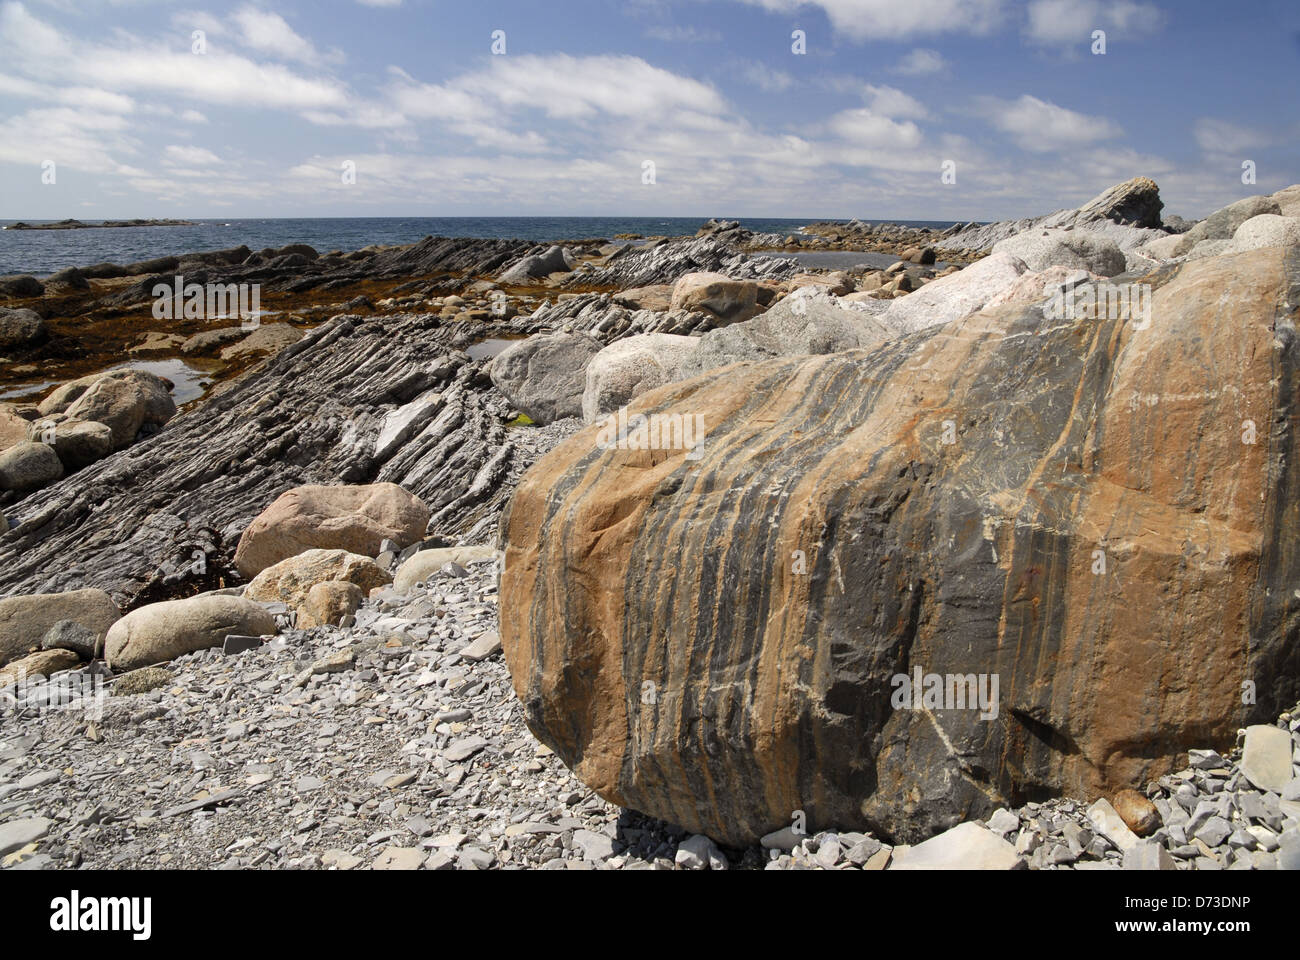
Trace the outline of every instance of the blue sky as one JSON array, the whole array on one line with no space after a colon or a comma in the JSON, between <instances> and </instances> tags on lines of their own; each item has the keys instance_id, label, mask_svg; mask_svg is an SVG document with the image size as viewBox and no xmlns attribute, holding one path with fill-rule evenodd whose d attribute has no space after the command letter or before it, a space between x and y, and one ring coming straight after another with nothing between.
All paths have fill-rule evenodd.
<instances>
[{"instance_id":1,"label":"blue sky","mask_svg":"<svg viewBox=\"0 0 1300 960\"><path fill-rule=\"evenodd\" d=\"M461 0L356 0L207 3L155 0L0 0L0 218L546 215L764 216L960 220L1034 215L1081 202L1110 184L1141 174L1158 180L1168 211L1198 217L1234 199L1300 182L1300 5L1291 0L1149 2L1145 0L580 0L466 3ZM1090 51L1097 28L1106 33L1105 55ZM1258 184L1240 182L1246 160L1254 162ZM955 164L955 183L940 182L944 162ZM504 31L504 54L493 54L493 31ZM803 31L806 53L793 51L795 30ZM41 183L46 162L54 161L54 183ZM654 163L654 183L643 183L646 162Z\"/></svg>"}]
</instances>

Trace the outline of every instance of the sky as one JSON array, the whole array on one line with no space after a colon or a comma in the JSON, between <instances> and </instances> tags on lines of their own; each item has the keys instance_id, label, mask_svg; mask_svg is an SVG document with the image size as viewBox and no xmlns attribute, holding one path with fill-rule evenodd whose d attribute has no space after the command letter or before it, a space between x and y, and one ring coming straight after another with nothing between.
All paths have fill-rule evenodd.
<instances>
[{"instance_id":1,"label":"sky","mask_svg":"<svg viewBox=\"0 0 1300 960\"><path fill-rule=\"evenodd\" d=\"M1158 181L1167 212L1197 218L1233 200L1300 182L1300 3L1293 1L1125 0L363 0L198 3L181 0L0 0L0 219L577 215L985 220L1037 215L1083 202L1110 185L1142 174Z\"/></svg>"}]
</instances>

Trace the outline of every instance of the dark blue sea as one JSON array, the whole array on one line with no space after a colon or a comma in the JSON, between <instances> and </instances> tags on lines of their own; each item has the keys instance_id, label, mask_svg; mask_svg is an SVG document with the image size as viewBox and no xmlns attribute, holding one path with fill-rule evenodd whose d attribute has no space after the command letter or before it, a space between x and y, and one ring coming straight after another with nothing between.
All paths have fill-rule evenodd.
<instances>
[{"instance_id":1,"label":"dark blue sea","mask_svg":"<svg viewBox=\"0 0 1300 960\"><path fill-rule=\"evenodd\" d=\"M612 239L617 234L692 236L708 217L696 217L552 217L330 218L203 220L192 226L101 228L49 231L0 231L0 274L29 274L43 276L65 268L105 262L126 263L168 255L244 246L254 250L305 242L323 253L336 249L349 251L373 244L388 245L414 243L427 236L436 236L564 241L602 237ZM806 224L826 218L780 219L718 217L737 220L754 232L792 234ZM951 222L893 221L911 226L947 229ZM0 220L1 227L15 220ZM49 221L26 220L33 224Z\"/></svg>"}]
</instances>

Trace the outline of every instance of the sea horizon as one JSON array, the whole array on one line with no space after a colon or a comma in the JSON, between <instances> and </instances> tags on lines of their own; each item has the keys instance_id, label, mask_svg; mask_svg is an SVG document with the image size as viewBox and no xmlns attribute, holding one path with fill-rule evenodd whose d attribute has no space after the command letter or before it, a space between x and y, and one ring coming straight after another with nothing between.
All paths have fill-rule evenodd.
<instances>
[{"instance_id":1,"label":"sea horizon","mask_svg":"<svg viewBox=\"0 0 1300 960\"><path fill-rule=\"evenodd\" d=\"M709 219L738 220L742 226L757 233L795 234L805 225L828 220L851 221L854 217L770 218L744 217L586 216L328 217L192 218L194 226L85 227L80 229L19 231L0 229L0 275L27 274L43 277L63 269L105 262L126 263L164 256L245 245L254 250L305 242L322 253L337 249L346 252L370 245L402 245L433 236L563 242L603 237L613 240L620 234L679 236L692 235ZM915 228L948 229L955 221L858 218L862 223L892 223ZM0 228L17 223L38 224L57 223L70 218L49 219L0 219Z\"/></svg>"}]
</instances>

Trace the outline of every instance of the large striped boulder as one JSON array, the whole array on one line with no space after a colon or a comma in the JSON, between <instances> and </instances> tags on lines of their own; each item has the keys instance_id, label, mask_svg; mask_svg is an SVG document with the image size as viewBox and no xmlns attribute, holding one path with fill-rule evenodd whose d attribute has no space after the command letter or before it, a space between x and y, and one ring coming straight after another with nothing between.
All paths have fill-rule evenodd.
<instances>
[{"instance_id":1,"label":"large striped boulder","mask_svg":"<svg viewBox=\"0 0 1300 960\"><path fill-rule=\"evenodd\" d=\"M505 517L500 631L514 686L532 731L604 798L740 846L803 815L808 830L870 827L897 841L913 841L1004 804L1064 794L1091 799L1176 768L1189 746L1230 748L1238 727L1291 706L1300 694L1300 525L1296 318L1300 297L1300 250L1276 247L1187 263L1107 282L1150 285L1100 318L1013 303L855 352L734 365L637 397L614 432L597 423L554 450L524 476ZM705 439L691 447L641 441L683 433L651 425L699 419ZM996 683L995 704L971 703Z\"/></svg>"}]
</instances>

